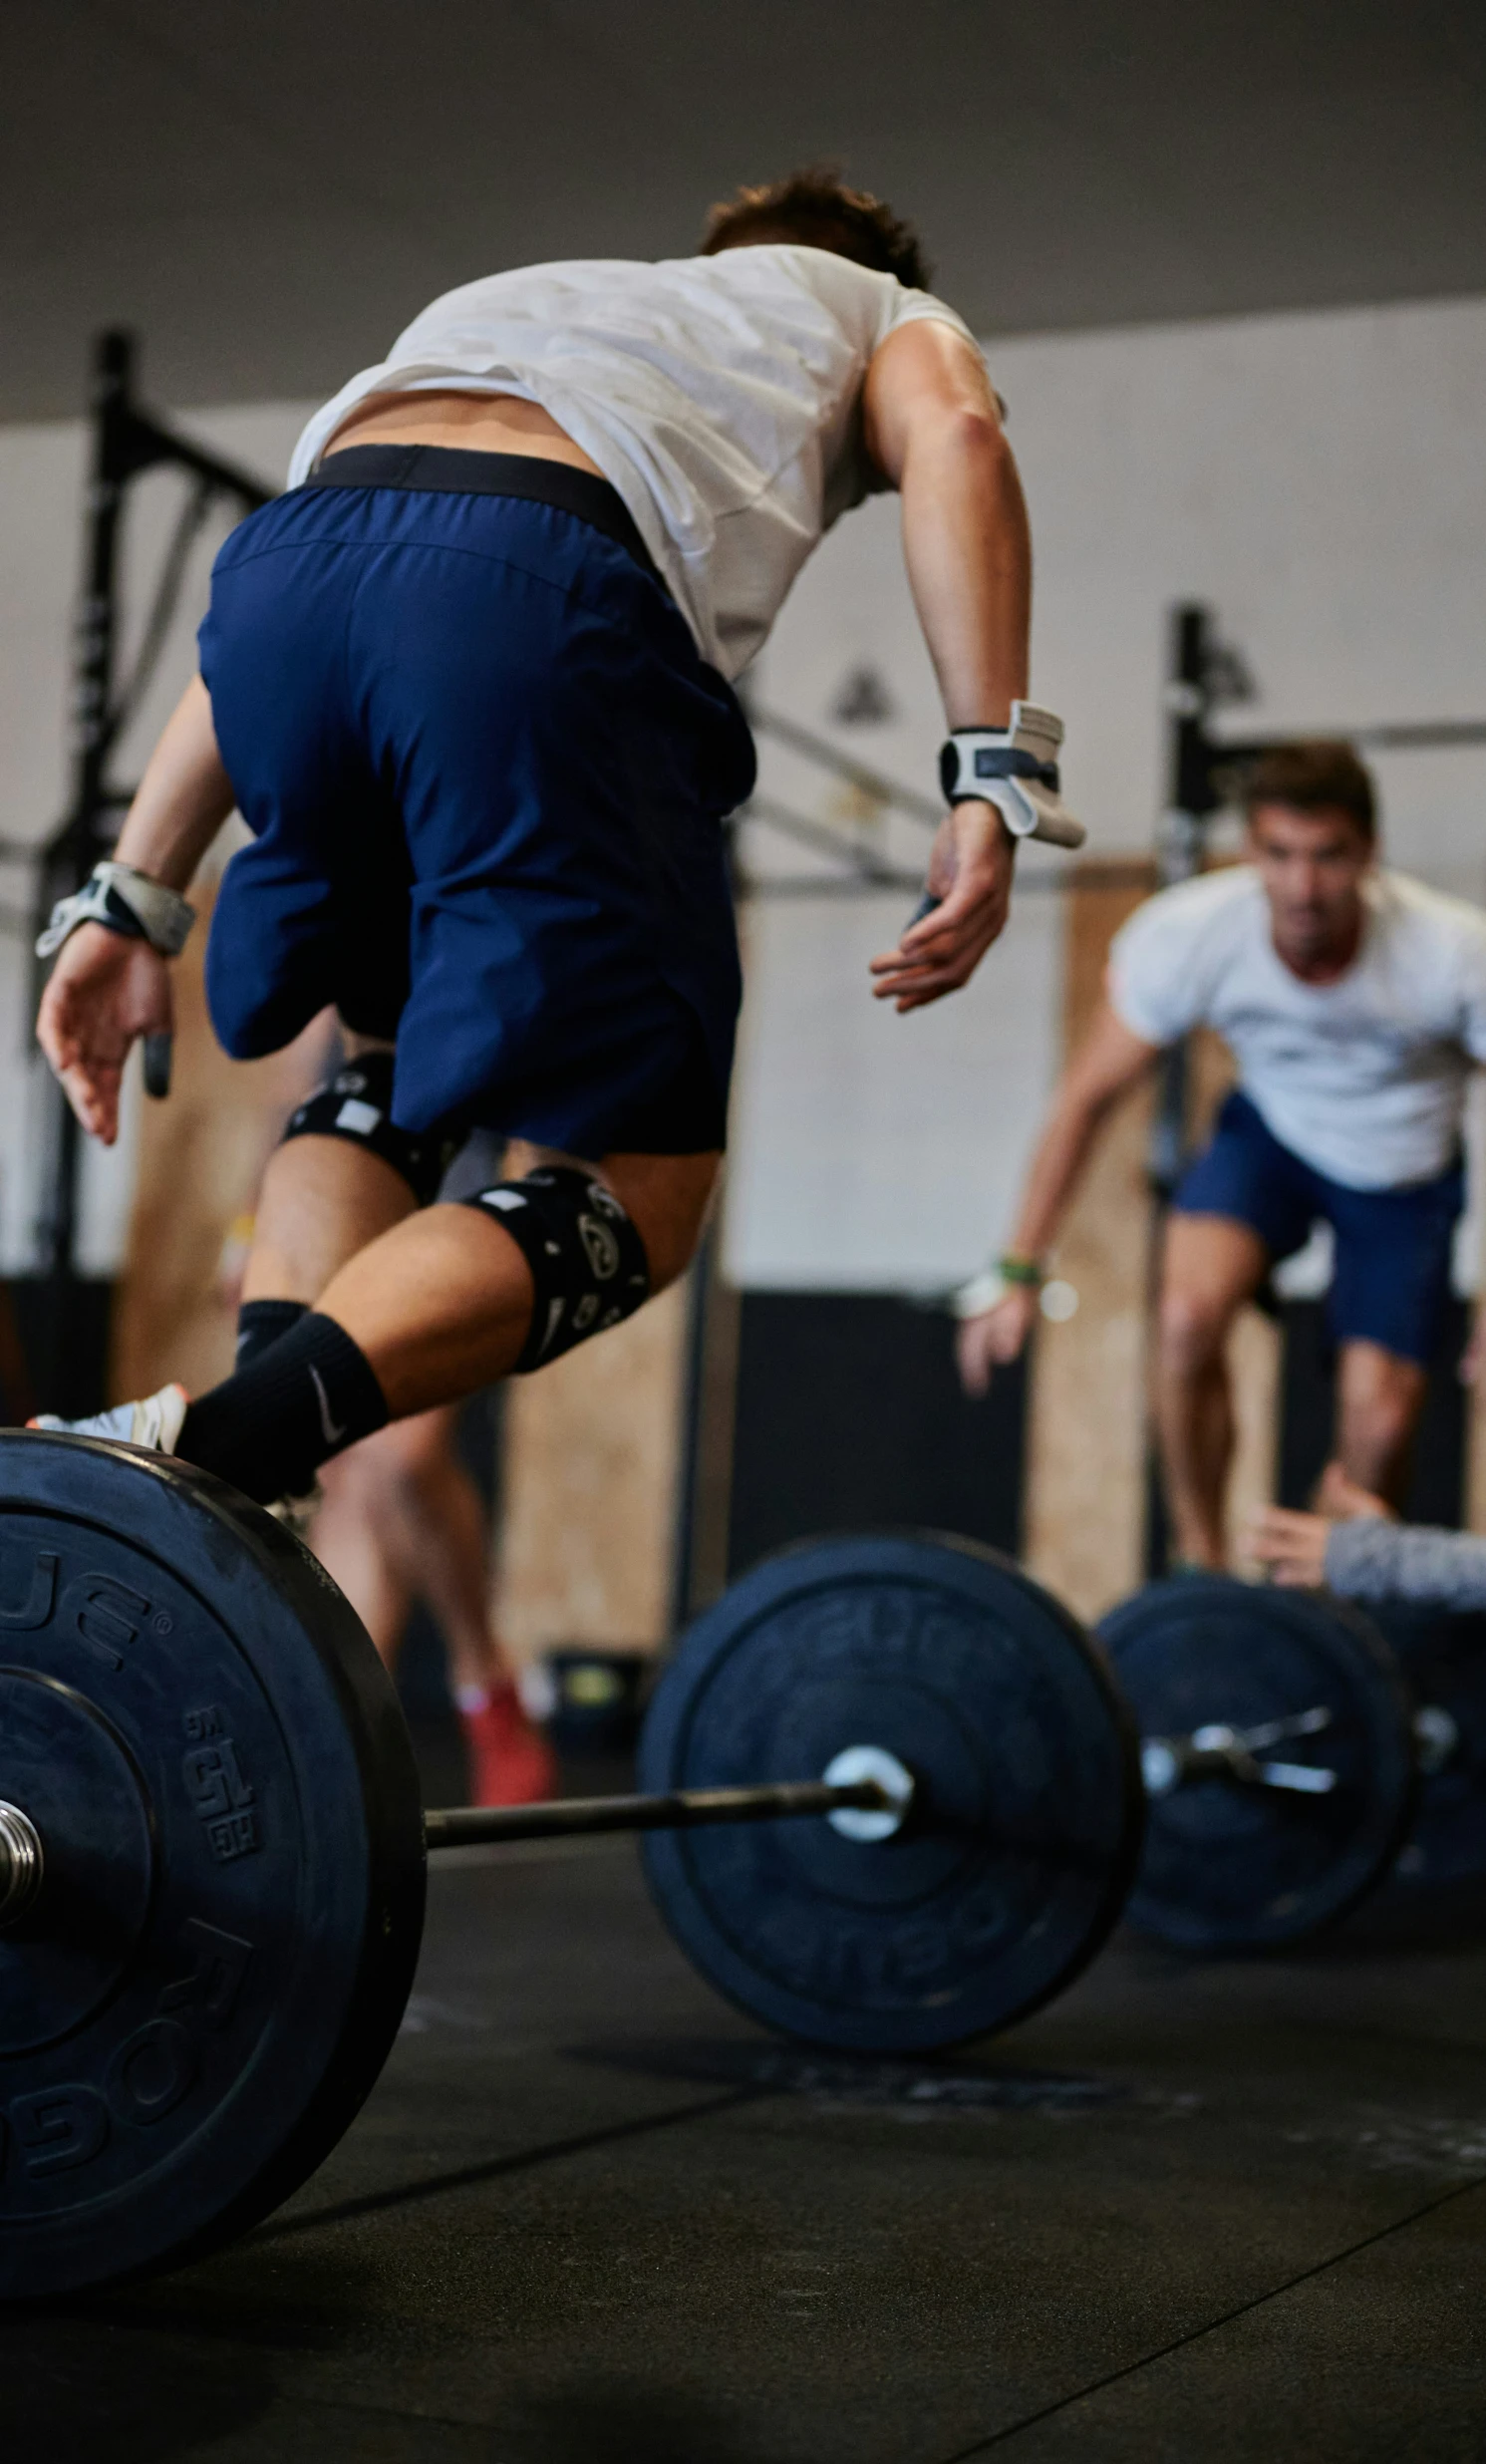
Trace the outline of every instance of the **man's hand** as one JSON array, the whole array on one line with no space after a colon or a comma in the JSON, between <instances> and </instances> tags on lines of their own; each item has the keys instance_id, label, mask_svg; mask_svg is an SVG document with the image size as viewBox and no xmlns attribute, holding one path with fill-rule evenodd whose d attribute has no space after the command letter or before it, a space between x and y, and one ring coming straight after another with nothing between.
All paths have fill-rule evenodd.
<instances>
[{"instance_id":1,"label":"man's hand","mask_svg":"<svg viewBox=\"0 0 1486 2464\"><path fill-rule=\"evenodd\" d=\"M72 934L61 951L43 997L38 1020L38 1040L83 1127L108 1146L117 1140L122 1074L134 1041L143 1036L172 1031L172 1003L167 964L148 943L88 922Z\"/></svg>"},{"instance_id":2,"label":"man's hand","mask_svg":"<svg viewBox=\"0 0 1486 2464\"><path fill-rule=\"evenodd\" d=\"M936 837L928 871L928 888L941 902L930 915L906 930L896 948L871 960L875 999L894 1001L899 1014L924 1006L963 986L1004 928L1009 914L1016 844L996 806L966 800L950 810Z\"/></svg>"},{"instance_id":3,"label":"man's hand","mask_svg":"<svg viewBox=\"0 0 1486 2464\"><path fill-rule=\"evenodd\" d=\"M73 932L62 946L41 1004L37 1037L83 1126L108 1146L117 1139L121 1078L132 1044L140 1037L171 1032L172 1004L166 962L146 942L89 922ZM116 858L183 895L211 840L233 806L233 787L218 754L208 693L199 675L188 685L151 755L115 850Z\"/></svg>"},{"instance_id":4,"label":"man's hand","mask_svg":"<svg viewBox=\"0 0 1486 2464\"><path fill-rule=\"evenodd\" d=\"M1240 1554L1252 1558L1267 1569L1273 1581L1284 1587L1315 1589L1324 1587L1327 1540L1333 1525L1329 1517L1268 1506L1255 1514L1241 1537Z\"/></svg>"},{"instance_id":5,"label":"man's hand","mask_svg":"<svg viewBox=\"0 0 1486 2464\"><path fill-rule=\"evenodd\" d=\"M1375 1517L1396 1521L1394 1510L1382 1499L1363 1489L1335 1461L1328 1465L1317 1490L1318 1513L1304 1513L1276 1507L1261 1509L1251 1519L1241 1542L1241 1552L1268 1568L1273 1580L1284 1587L1315 1588L1324 1587L1327 1538L1335 1522Z\"/></svg>"},{"instance_id":6,"label":"man's hand","mask_svg":"<svg viewBox=\"0 0 1486 2464\"><path fill-rule=\"evenodd\" d=\"M989 1391L995 1367L1012 1364L1022 1353L1038 1316L1040 1297L1038 1289L1025 1283L1010 1286L991 1309L961 1322L956 1339L956 1355L962 1386L970 1396L980 1398Z\"/></svg>"}]
</instances>

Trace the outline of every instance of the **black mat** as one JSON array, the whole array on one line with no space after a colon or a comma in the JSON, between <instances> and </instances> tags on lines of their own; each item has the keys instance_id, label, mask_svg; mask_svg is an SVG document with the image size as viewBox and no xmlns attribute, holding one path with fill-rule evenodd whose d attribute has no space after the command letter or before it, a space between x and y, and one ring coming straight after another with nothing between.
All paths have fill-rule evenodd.
<instances>
[{"instance_id":1,"label":"black mat","mask_svg":"<svg viewBox=\"0 0 1486 2464\"><path fill-rule=\"evenodd\" d=\"M419 1990L389 2071L353 2134L296 2202L237 2249L187 2274L0 2328L0 2452L17 2461L406 2464L948 2464L1005 2449L1028 2458L1463 2459L1486 2449L1486 1960L1479 1909L1458 1908L1424 1940L1386 1908L1306 1959L1188 1971L1126 1937L1064 2001L1010 2038L939 2064L849 2062L774 2044L728 2011L689 1974L648 1914L630 1843L601 1841L470 1854L440 1869Z\"/></svg>"}]
</instances>

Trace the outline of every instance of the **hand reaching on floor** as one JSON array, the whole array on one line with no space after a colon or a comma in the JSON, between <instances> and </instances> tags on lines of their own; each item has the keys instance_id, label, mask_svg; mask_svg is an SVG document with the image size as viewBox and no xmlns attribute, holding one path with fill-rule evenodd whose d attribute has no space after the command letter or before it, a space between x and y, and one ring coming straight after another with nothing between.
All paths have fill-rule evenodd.
<instances>
[{"instance_id":1,"label":"hand reaching on floor","mask_svg":"<svg viewBox=\"0 0 1486 2464\"><path fill-rule=\"evenodd\" d=\"M1266 1568L1272 1580L1284 1588L1320 1588L1325 1585L1327 1541L1334 1522L1364 1518L1398 1519L1389 1505L1351 1479L1338 1462L1329 1462L1316 1491L1319 1512L1304 1513L1271 1505L1254 1514L1243 1536L1242 1551Z\"/></svg>"},{"instance_id":2,"label":"hand reaching on floor","mask_svg":"<svg viewBox=\"0 0 1486 2464\"><path fill-rule=\"evenodd\" d=\"M1282 1587L1316 1589L1324 1587L1327 1541L1333 1524L1326 1516L1273 1507L1262 1508L1251 1518L1242 1535L1239 1552L1263 1565L1270 1579Z\"/></svg>"}]
</instances>

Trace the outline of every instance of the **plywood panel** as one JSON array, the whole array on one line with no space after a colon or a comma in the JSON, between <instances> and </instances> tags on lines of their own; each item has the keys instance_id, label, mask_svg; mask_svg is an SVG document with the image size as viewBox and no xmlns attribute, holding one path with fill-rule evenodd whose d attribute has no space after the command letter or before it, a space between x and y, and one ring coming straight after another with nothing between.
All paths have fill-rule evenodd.
<instances>
[{"instance_id":1,"label":"plywood panel","mask_svg":"<svg viewBox=\"0 0 1486 2464\"><path fill-rule=\"evenodd\" d=\"M1237 1561L1237 1542L1252 1511L1275 1500L1277 1478L1281 1400L1282 1336L1276 1322L1255 1307L1241 1312L1230 1338L1227 1357L1235 1419L1235 1446L1225 1510L1225 1525L1230 1559L1242 1572L1257 1573L1257 1566ZM1235 1082L1236 1071L1231 1052L1218 1036L1204 1029L1191 1039L1189 1134L1193 1148L1206 1141L1222 1100Z\"/></svg>"},{"instance_id":2,"label":"plywood panel","mask_svg":"<svg viewBox=\"0 0 1486 2464\"><path fill-rule=\"evenodd\" d=\"M736 1408L743 1295L721 1275L721 1240L712 1232L701 1268L706 1277L693 1436L696 1453L693 1469L687 1599L680 1605L687 1616L698 1613L719 1597L727 1585L737 1412Z\"/></svg>"},{"instance_id":3,"label":"plywood panel","mask_svg":"<svg viewBox=\"0 0 1486 2464\"><path fill-rule=\"evenodd\" d=\"M1238 1543L1245 1524L1254 1510L1275 1500L1278 1468L1283 1339L1279 1325L1261 1311L1252 1307L1241 1314L1229 1340L1228 1361L1235 1412L1235 1449L1226 1502L1225 1524L1230 1562L1239 1573L1257 1576L1258 1565L1242 1557Z\"/></svg>"},{"instance_id":4,"label":"plywood panel","mask_svg":"<svg viewBox=\"0 0 1486 2464\"><path fill-rule=\"evenodd\" d=\"M688 1293L685 1283L673 1287L620 1327L507 1387L503 1437L503 1489L495 1617L503 1640L520 1661L567 1643L657 1650L668 1634L688 1324Z\"/></svg>"},{"instance_id":5,"label":"plywood panel","mask_svg":"<svg viewBox=\"0 0 1486 2464\"><path fill-rule=\"evenodd\" d=\"M1136 1585L1142 1572L1146 1457L1146 1335L1152 1211L1145 1166L1153 1095L1147 1086L1126 1099L1107 1122L1084 1182L1075 1196L1056 1249L1055 1270L1080 1296L1077 1314L1061 1325L1042 1324L1037 1339L1029 1404L1025 1544L1029 1569L1088 1620ZM1108 941L1154 884L1154 867L1134 864L1118 869L1088 866L1073 873L1065 898L1064 1052L1080 1042L1101 995Z\"/></svg>"},{"instance_id":6,"label":"plywood panel","mask_svg":"<svg viewBox=\"0 0 1486 2464\"><path fill-rule=\"evenodd\" d=\"M1148 1336L1154 1212L1145 1172L1152 1094L1145 1088L1115 1112L1072 1208L1056 1254L1056 1269L1080 1294L1076 1317L1039 1333L1030 1410L1026 1545L1030 1567L1086 1619L1095 1616L1143 1579L1147 1449ZM1229 1349L1237 1442L1226 1510L1231 1546L1253 1508L1274 1498L1278 1442L1280 1336L1271 1320L1249 1309L1235 1327ZM1107 946L1119 924L1154 884L1154 875L1131 866L1123 882L1091 868L1071 880L1066 903L1065 1050L1079 1041L1101 993ZM1231 1057L1219 1038L1205 1032L1192 1039L1189 1123L1194 1144L1203 1140L1234 1075Z\"/></svg>"},{"instance_id":7,"label":"plywood panel","mask_svg":"<svg viewBox=\"0 0 1486 2464\"><path fill-rule=\"evenodd\" d=\"M172 1088L168 1099L144 1105L137 1182L124 1267L116 1299L110 1385L114 1400L147 1394L173 1377L197 1394L230 1371L245 1219L251 1215L261 1174L289 1112L314 1080L329 1043L329 1015L284 1052L256 1064L233 1063L218 1047L207 1019L202 978L205 913L174 972L176 1019ZM198 887L192 896L206 909Z\"/></svg>"}]
</instances>

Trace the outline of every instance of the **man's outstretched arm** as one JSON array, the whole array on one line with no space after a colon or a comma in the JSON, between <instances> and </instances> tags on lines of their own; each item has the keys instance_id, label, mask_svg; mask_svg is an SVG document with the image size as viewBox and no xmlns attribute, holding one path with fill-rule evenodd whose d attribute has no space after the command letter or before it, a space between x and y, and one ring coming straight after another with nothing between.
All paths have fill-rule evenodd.
<instances>
[{"instance_id":1,"label":"man's outstretched arm","mask_svg":"<svg viewBox=\"0 0 1486 2464\"><path fill-rule=\"evenodd\" d=\"M41 1003L37 1038L84 1128L110 1146L117 1138L122 1072L133 1044L140 1036L170 1031L172 1016L168 964L147 941L127 938L91 921L76 929L63 945ZM197 676L187 688L152 753L115 851L117 858L182 894L234 801L233 789L218 755L206 687Z\"/></svg>"},{"instance_id":2,"label":"man's outstretched arm","mask_svg":"<svg viewBox=\"0 0 1486 2464\"><path fill-rule=\"evenodd\" d=\"M1008 1255L1035 1268L1053 1239L1102 1123L1113 1104L1154 1064L1159 1048L1134 1035L1106 1000L1097 1012L1086 1039L1065 1070L1032 1162ZM962 1381L972 1394L986 1392L994 1366L1017 1359L1033 1326L1038 1306L1037 1281L1011 1284L991 1309L962 1323L958 1349Z\"/></svg>"},{"instance_id":3,"label":"man's outstretched arm","mask_svg":"<svg viewBox=\"0 0 1486 2464\"><path fill-rule=\"evenodd\" d=\"M1019 476L980 354L949 324L927 320L900 327L876 352L862 398L867 451L901 495L905 562L920 622L938 679L949 727L1007 727L1013 702L1027 693L1031 596L1031 538ZM873 961L876 995L911 1010L963 985L1006 924L1016 845L995 805L975 800L955 805L942 827L931 859L929 885L942 901L933 914L905 933L897 949Z\"/></svg>"},{"instance_id":4,"label":"man's outstretched arm","mask_svg":"<svg viewBox=\"0 0 1486 2464\"><path fill-rule=\"evenodd\" d=\"M1298 1512L1271 1505L1251 1517L1242 1545L1279 1585L1296 1588L1328 1588L1341 1597L1369 1600L1403 1599L1427 1602L1447 1612L1479 1612L1486 1604L1486 1540L1473 1533L1402 1524L1384 1500L1361 1489L1333 1464L1320 1484L1320 1513Z\"/></svg>"}]
</instances>

